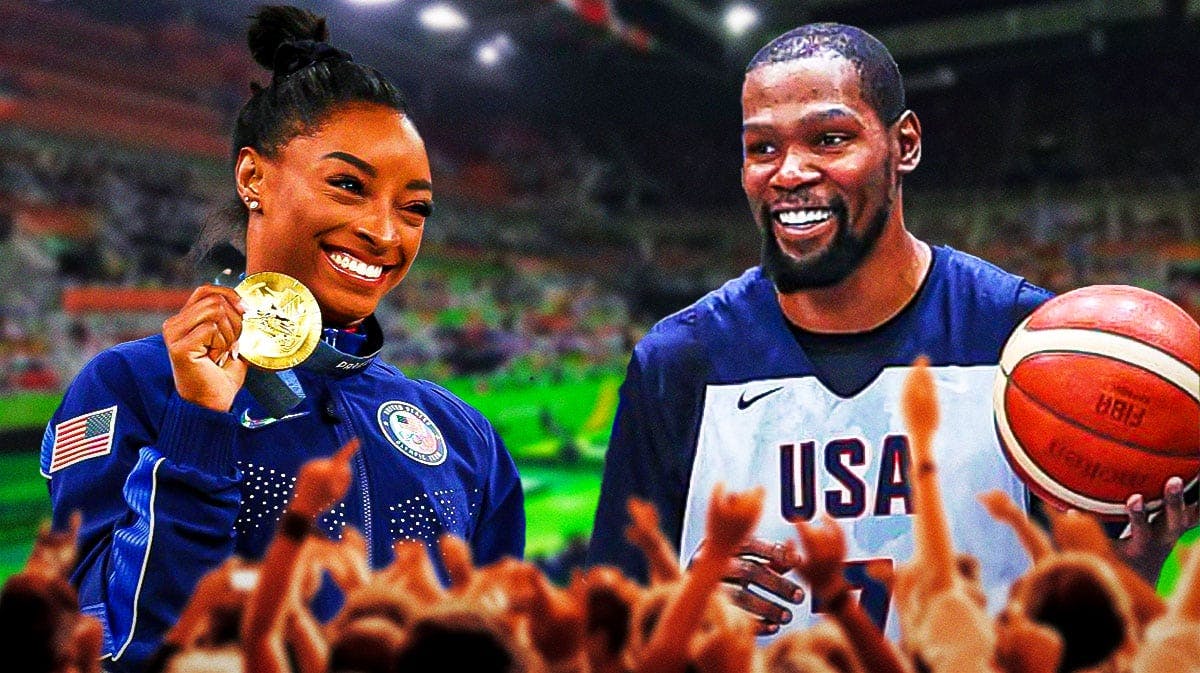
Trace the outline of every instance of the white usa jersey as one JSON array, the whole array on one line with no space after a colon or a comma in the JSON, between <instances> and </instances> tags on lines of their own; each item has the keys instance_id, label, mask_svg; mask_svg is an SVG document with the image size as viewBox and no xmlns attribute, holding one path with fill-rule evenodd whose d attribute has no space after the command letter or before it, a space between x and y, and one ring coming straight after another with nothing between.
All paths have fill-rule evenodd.
<instances>
[{"instance_id":1,"label":"white usa jersey","mask_svg":"<svg viewBox=\"0 0 1200 673\"><path fill-rule=\"evenodd\" d=\"M651 500L658 509L663 532L678 545L681 562L687 565L703 537L709 494L718 481L735 491L763 485L768 493L757 537L775 541L797 537L791 521L814 519L827 512L845 529L849 550L846 580L859 587L862 606L895 637L897 621L884 588L869 579L871 566L903 563L911 557L913 540L907 475L908 441L898 408L900 385L917 355L928 355L938 388L942 422L934 441L943 493L955 548L978 557L990 601L997 605L1028 562L1010 529L992 520L975 498L985 490L1000 489L1024 503L1024 489L1006 463L996 438L991 407L992 384L1000 352L1012 329L1050 294L977 258L946 247L935 247L929 274L913 299L895 318L868 333L815 338L796 332L785 320L770 280L756 267L655 326L635 349L620 393L588 561L615 565L634 577L645 578L645 559L624 539L629 496ZM795 615L790 628L807 625L815 618L811 596L799 605L784 604Z\"/></svg>"},{"instance_id":2,"label":"white usa jersey","mask_svg":"<svg viewBox=\"0 0 1200 673\"><path fill-rule=\"evenodd\" d=\"M729 490L744 490L762 485L766 491L764 512L754 536L770 541L795 537L794 521L809 521L828 513L846 533L850 581L859 589L859 601L877 623L885 623L894 638L897 622L884 586L869 579L870 565L892 566L910 560L913 551L911 493L908 482L909 444L898 401L909 367L886 368L867 388L847 400L832 393L813 376L708 387L684 516L680 553L686 566L704 538L710 492L719 481ZM941 367L932 370L937 385L941 419L960 419L943 425L933 441L943 499L956 549L980 558L983 585L994 608L1003 604L1009 584L1027 569L1026 556L1016 553L1017 538L1007 527L997 526L975 499L979 493L999 488L1019 503L1024 501L1023 485L1007 466L991 427L990 392L995 366ZM812 597L797 605L780 603L795 615L784 630L813 624Z\"/></svg>"}]
</instances>

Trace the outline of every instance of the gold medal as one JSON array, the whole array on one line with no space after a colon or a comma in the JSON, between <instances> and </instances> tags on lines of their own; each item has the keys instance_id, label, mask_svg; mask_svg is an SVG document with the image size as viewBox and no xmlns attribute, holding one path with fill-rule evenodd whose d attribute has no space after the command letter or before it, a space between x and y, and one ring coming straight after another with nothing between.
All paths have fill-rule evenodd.
<instances>
[{"instance_id":1,"label":"gold medal","mask_svg":"<svg viewBox=\"0 0 1200 673\"><path fill-rule=\"evenodd\" d=\"M240 357L256 367L274 371L289 369L301 363L311 355L318 343L322 328L319 305L310 290L297 280L285 274L274 272L260 272L246 277L235 288L246 306L239 343Z\"/></svg>"}]
</instances>

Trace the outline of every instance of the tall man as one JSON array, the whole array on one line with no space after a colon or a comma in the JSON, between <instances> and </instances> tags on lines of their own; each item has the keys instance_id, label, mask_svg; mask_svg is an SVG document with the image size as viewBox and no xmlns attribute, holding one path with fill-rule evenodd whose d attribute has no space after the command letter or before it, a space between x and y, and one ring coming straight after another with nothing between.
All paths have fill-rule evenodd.
<instances>
[{"instance_id":1,"label":"tall man","mask_svg":"<svg viewBox=\"0 0 1200 673\"><path fill-rule=\"evenodd\" d=\"M855 27L813 23L788 32L761 49L748 66L743 89L743 187L762 238L761 264L656 325L634 351L621 393L590 550L590 563L614 563L633 576L645 576L641 555L624 540L629 496L648 498L658 507L664 532L678 544L682 564L688 564L701 545L709 493L718 481L735 490L764 485L768 495L765 518L727 577L736 604L760 617L760 634L777 633L782 625L807 625L820 610L791 578L780 542L794 536L792 522L829 514L844 528L849 546L847 574L869 614L895 634L886 588L870 578L870 569L909 560L913 546L908 478L909 446L898 403L901 384L918 354L930 356L944 421L934 441L955 546L981 560L981 578L993 604L1001 602L1010 582L1026 569L1026 558L1010 531L994 522L974 499L981 492L1000 488L1021 503L1027 496L997 446L991 412L992 385L1001 348L1014 327L1050 294L969 254L929 245L906 231L902 203L902 180L921 159L921 125L907 105L895 60L878 40ZM1172 544L1196 519L1195 508L1184 508L1178 480L1172 480L1167 496L1168 515L1148 524L1137 495L1130 502L1137 561L1155 575Z\"/></svg>"}]
</instances>

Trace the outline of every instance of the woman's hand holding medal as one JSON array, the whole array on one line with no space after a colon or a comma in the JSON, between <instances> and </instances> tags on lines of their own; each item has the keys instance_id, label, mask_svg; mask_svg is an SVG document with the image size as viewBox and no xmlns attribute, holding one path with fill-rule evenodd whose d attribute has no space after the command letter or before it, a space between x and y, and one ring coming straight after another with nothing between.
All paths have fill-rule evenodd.
<instances>
[{"instance_id":1,"label":"woman's hand holding medal","mask_svg":"<svg viewBox=\"0 0 1200 673\"><path fill-rule=\"evenodd\" d=\"M320 337L321 323L319 306L312 294L303 284L287 275L274 272L260 272L247 277L234 288L209 285L197 289L179 313L164 322L163 331L170 356L177 391L183 399L215 411L228 411L235 396L244 383L248 364L261 369L275 371L291 368L303 362L314 350Z\"/></svg>"},{"instance_id":2,"label":"woman's hand holding medal","mask_svg":"<svg viewBox=\"0 0 1200 673\"><path fill-rule=\"evenodd\" d=\"M238 357L237 349L245 310L242 300L234 288L206 285L196 289L179 312L163 323L163 334L169 355L176 389L181 398L199 406L222 412L229 411L235 396L244 383L248 364Z\"/></svg>"}]
</instances>

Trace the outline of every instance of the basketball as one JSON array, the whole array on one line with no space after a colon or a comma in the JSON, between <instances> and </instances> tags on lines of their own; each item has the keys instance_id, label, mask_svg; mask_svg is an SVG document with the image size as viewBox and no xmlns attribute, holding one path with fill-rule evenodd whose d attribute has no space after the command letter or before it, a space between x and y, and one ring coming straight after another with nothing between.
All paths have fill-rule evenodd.
<instances>
[{"instance_id":1,"label":"basketball","mask_svg":"<svg viewBox=\"0 0 1200 673\"><path fill-rule=\"evenodd\" d=\"M993 397L996 429L1009 464L1032 491L1055 506L1085 510L1111 520L1124 519L1127 496L1142 493L1148 510L1161 506L1163 485L1170 476L1180 476L1188 488L1195 483L1200 465L1200 326L1179 307L1153 292L1129 286L1096 285L1071 291L1047 301L1016 328L1002 351Z\"/></svg>"}]
</instances>

